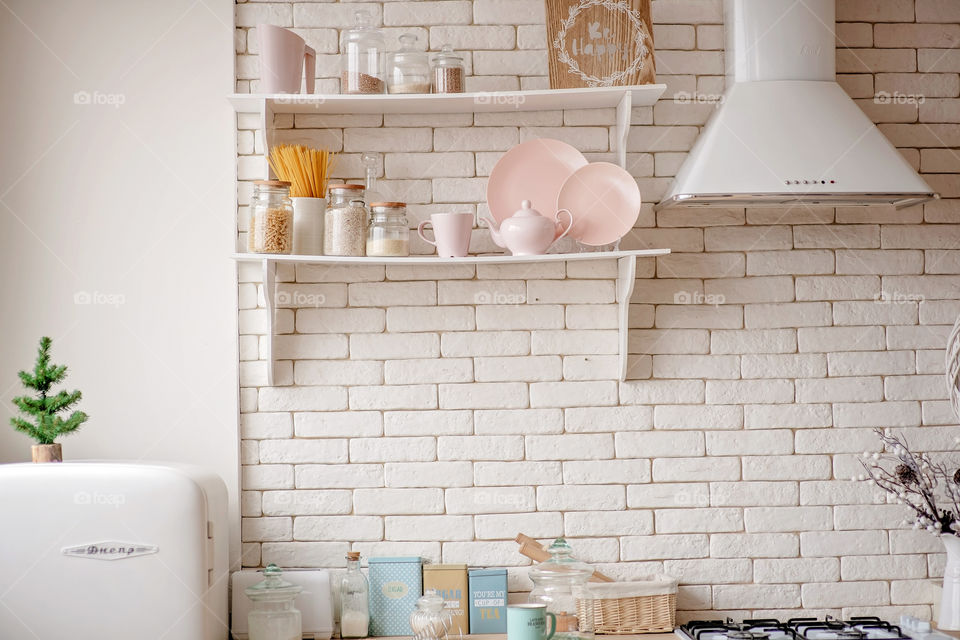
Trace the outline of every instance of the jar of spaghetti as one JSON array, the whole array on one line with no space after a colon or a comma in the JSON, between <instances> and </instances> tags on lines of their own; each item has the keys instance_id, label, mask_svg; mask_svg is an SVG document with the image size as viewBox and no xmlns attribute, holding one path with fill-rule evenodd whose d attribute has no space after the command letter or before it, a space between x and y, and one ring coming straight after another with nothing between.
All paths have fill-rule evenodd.
<instances>
[{"instance_id":1,"label":"jar of spaghetti","mask_svg":"<svg viewBox=\"0 0 960 640\"><path fill-rule=\"evenodd\" d=\"M357 184L337 184L329 186L330 200L325 213L324 238L324 254L339 256L364 256L367 235L368 213L363 200L364 186Z\"/></svg>"},{"instance_id":2,"label":"jar of spaghetti","mask_svg":"<svg viewBox=\"0 0 960 640\"><path fill-rule=\"evenodd\" d=\"M377 202L370 204L371 218L366 243L366 256L409 256L409 226L404 202Z\"/></svg>"},{"instance_id":3,"label":"jar of spaghetti","mask_svg":"<svg viewBox=\"0 0 960 640\"><path fill-rule=\"evenodd\" d=\"M253 253L284 254L292 254L293 240L293 210L292 201L289 195L290 182L275 180L260 180L254 182L254 190L250 208L250 222L248 232L248 250Z\"/></svg>"}]
</instances>

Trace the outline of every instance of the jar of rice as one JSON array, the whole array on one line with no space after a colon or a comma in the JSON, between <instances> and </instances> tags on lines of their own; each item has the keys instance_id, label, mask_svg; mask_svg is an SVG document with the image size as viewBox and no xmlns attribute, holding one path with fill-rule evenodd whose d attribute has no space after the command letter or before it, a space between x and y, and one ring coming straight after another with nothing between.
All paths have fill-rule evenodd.
<instances>
[{"instance_id":1,"label":"jar of rice","mask_svg":"<svg viewBox=\"0 0 960 640\"><path fill-rule=\"evenodd\" d=\"M330 201L325 213L324 238L324 254L339 256L364 256L367 236L368 213L363 200L364 186L356 184L338 184L329 186Z\"/></svg>"},{"instance_id":2,"label":"jar of rice","mask_svg":"<svg viewBox=\"0 0 960 640\"><path fill-rule=\"evenodd\" d=\"M250 222L248 232L248 251L254 253L281 254L291 254L293 245L293 212L292 201L289 196L290 182L275 180L259 180L254 182L254 190L250 208Z\"/></svg>"}]
</instances>

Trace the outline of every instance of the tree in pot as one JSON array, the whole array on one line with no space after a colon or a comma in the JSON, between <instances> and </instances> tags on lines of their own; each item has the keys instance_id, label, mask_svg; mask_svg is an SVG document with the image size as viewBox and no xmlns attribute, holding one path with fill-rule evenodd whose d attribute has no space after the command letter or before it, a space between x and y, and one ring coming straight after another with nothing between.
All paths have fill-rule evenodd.
<instances>
[{"instance_id":1,"label":"tree in pot","mask_svg":"<svg viewBox=\"0 0 960 640\"><path fill-rule=\"evenodd\" d=\"M89 418L83 411L74 411L64 419L59 415L71 410L81 399L82 395L78 389L71 392L64 390L51 394L51 388L65 379L67 372L66 365L53 365L50 360L50 351L52 340L48 337L41 337L36 362L32 372L20 371L18 375L24 387L35 392L34 396L19 396L12 400L23 416L11 418L11 426L36 440L38 444L32 447L33 462L62 462L61 445L55 442L57 437L74 432Z\"/></svg>"}]
</instances>

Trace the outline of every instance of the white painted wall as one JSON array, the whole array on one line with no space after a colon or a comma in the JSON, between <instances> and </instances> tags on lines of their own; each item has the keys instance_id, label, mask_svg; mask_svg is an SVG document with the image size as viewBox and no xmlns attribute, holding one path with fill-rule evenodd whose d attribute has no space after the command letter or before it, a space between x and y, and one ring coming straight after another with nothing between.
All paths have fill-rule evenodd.
<instances>
[{"instance_id":1,"label":"white painted wall","mask_svg":"<svg viewBox=\"0 0 960 640\"><path fill-rule=\"evenodd\" d=\"M233 84L233 3L229 0L141 2L98 0L88 2L13 0L0 6L0 118L4 131L0 165L0 282L3 299L0 324L0 462L29 461L31 441L7 427L13 397L20 391L15 371L31 366L39 336L53 337L55 361L70 365L69 387L83 390L82 408L92 417L79 433L63 438L65 458L158 459L204 464L216 470L228 484L236 512L238 460L236 368L236 293L234 269L227 257L233 247L234 119L225 99Z\"/></svg>"}]
</instances>

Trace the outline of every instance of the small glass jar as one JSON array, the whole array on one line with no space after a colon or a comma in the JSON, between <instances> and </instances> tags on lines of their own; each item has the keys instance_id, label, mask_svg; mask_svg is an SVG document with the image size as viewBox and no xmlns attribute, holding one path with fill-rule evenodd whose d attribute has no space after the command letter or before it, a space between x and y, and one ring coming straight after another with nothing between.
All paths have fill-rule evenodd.
<instances>
[{"instance_id":1,"label":"small glass jar","mask_svg":"<svg viewBox=\"0 0 960 640\"><path fill-rule=\"evenodd\" d=\"M452 616L449 610L444 609L444 599L433 590L429 590L426 594L417 600L415 609L410 618L410 625L414 640L443 640L447 638L449 630L452 625Z\"/></svg>"},{"instance_id":2,"label":"small glass jar","mask_svg":"<svg viewBox=\"0 0 960 640\"><path fill-rule=\"evenodd\" d=\"M464 72L463 58L455 53L450 45L443 45L441 51L434 57L433 66L433 93L464 93Z\"/></svg>"},{"instance_id":3,"label":"small glass jar","mask_svg":"<svg viewBox=\"0 0 960 640\"><path fill-rule=\"evenodd\" d=\"M341 46L341 94L385 94L384 54L385 50L385 41L382 31L374 27L370 11L359 10L354 13L355 28L343 31Z\"/></svg>"},{"instance_id":4,"label":"small glass jar","mask_svg":"<svg viewBox=\"0 0 960 640\"><path fill-rule=\"evenodd\" d=\"M293 246L293 210L292 201L289 195L290 182L275 180L259 180L254 182L254 190L250 208L250 221L248 231L248 250L253 253L284 254L291 254Z\"/></svg>"},{"instance_id":5,"label":"small glass jar","mask_svg":"<svg viewBox=\"0 0 960 640\"><path fill-rule=\"evenodd\" d=\"M387 55L387 78L388 92L392 94L411 94L430 93L430 66L427 53L416 49L418 38L415 34L405 33L399 37L401 45L401 50Z\"/></svg>"},{"instance_id":6,"label":"small glass jar","mask_svg":"<svg viewBox=\"0 0 960 640\"><path fill-rule=\"evenodd\" d=\"M282 570L274 564L269 564L264 571L264 580L246 589L245 593L253 602L253 607L248 615L249 640L294 640L302 637L302 626L301 613L295 606L294 601L303 588L282 579Z\"/></svg>"},{"instance_id":7,"label":"small glass jar","mask_svg":"<svg viewBox=\"0 0 960 640\"><path fill-rule=\"evenodd\" d=\"M364 185L352 184L329 185L330 200L325 213L324 238L324 255L364 257L367 234L368 213L363 201Z\"/></svg>"},{"instance_id":8,"label":"small glass jar","mask_svg":"<svg viewBox=\"0 0 960 640\"><path fill-rule=\"evenodd\" d=\"M405 203L399 202L377 202L370 204L371 218L366 243L366 256L409 256L409 229Z\"/></svg>"},{"instance_id":9,"label":"small glass jar","mask_svg":"<svg viewBox=\"0 0 960 640\"><path fill-rule=\"evenodd\" d=\"M368 634L369 616L369 582L360 569L360 552L351 551L347 553L347 570L341 579L340 592L341 614L340 619L341 629L340 638L366 638Z\"/></svg>"},{"instance_id":10,"label":"small glass jar","mask_svg":"<svg viewBox=\"0 0 960 640\"><path fill-rule=\"evenodd\" d=\"M555 638L566 640L588 640L594 638L594 630L591 599L585 585L593 573L591 566L575 559L572 555L572 549L562 536L555 540L547 550L552 555L550 559L531 568L529 575L534 584L527 602L546 605L547 611L556 615L556 629Z\"/></svg>"}]
</instances>

